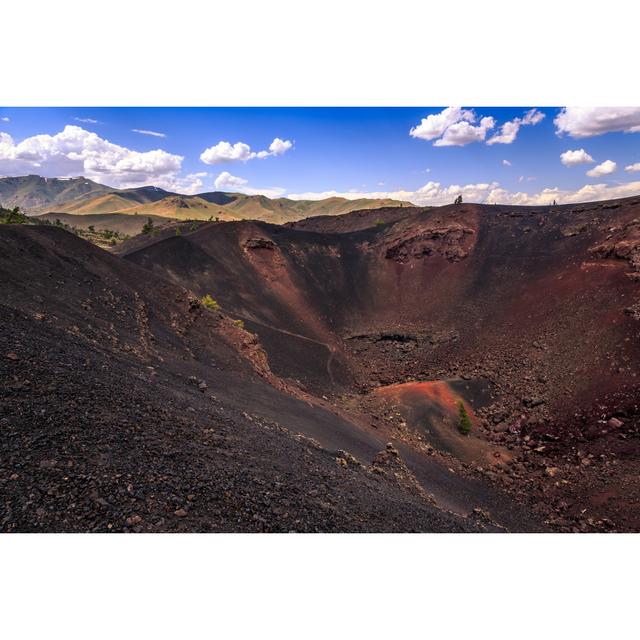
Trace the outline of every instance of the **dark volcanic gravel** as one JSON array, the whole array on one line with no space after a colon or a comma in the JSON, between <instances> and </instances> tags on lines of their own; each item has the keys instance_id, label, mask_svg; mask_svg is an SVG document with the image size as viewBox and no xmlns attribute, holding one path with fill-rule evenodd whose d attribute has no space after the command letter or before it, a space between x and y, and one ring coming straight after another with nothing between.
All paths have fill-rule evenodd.
<instances>
[{"instance_id":1,"label":"dark volcanic gravel","mask_svg":"<svg viewBox=\"0 0 640 640\"><path fill-rule=\"evenodd\" d=\"M252 413L253 394L270 393L274 403L282 394L262 380L221 334L224 323L215 313L196 308L194 318L175 323L172 314L190 314L189 294L58 229L5 227L0 229L0 280L2 287L0 349L0 528L3 532L210 531L485 531L481 520L462 518L434 507L410 481L324 448ZM226 389L247 390L243 409L225 399Z\"/></svg>"}]
</instances>

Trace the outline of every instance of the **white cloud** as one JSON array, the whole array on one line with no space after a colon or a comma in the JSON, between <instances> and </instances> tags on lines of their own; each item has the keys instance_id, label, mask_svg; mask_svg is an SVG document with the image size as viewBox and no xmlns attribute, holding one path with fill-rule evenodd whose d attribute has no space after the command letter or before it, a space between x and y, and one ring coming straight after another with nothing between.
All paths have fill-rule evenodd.
<instances>
[{"instance_id":1,"label":"white cloud","mask_svg":"<svg viewBox=\"0 0 640 640\"><path fill-rule=\"evenodd\" d=\"M534 108L526 112L522 118L515 118L502 124L498 132L487 141L487 145L500 144L511 144L516 138L521 126L534 125L538 124L546 115Z\"/></svg>"},{"instance_id":2,"label":"white cloud","mask_svg":"<svg viewBox=\"0 0 640 640\"><path fill-rule=\"evenodd\" d=\"M8 122L10 121L9 117L2 117L1 119L0 117L0 121L4 122Z\"/></svg>"},{"instance_id":3,"label":"white cloud","mask_svg":"<svg viewBox=\"0 0 640 640\"><path fill-rule=\"evenodd\" d=\"M209 175L207 172L190 173L183 177L175 176L168 176L155 181L153 186L158 186L169 191L176 192L182 194L194 195L204 191L204 183L203 179Z\"/></svg>"},{"instance_id":4,"label":"white cloud","mask_svg":"<svg viewBox=\"0 0 640 640\"><path fill-rule=\"evenodd\" d=\"M613 199L640 195L640 181L623 184L610 185L604 184L588 184L576 190L564 190L557 187L545 188L535 193L515 192L502 188L498 182L444 186L437 182L430 182L415 191L402 190L385 192L344 192L332 191L289 194L287 198L315 200L331 197L342 197L347 199L368 198L389 198L408 201L420 206L438 206L451 204L458 195L462 195L465 202L518 205L550 205L555 201L564 204ZM532 179L523 177L523 181Z\"/></svg>"},{"instance_id":5,"label":"white cloud","mask_svg":"<svg viewBox=\"0 0 640 640\"><path fill-rule=\"evenodd\" d=\"M164 138L167 136L163 133L150 130L140 129L133 129L130 131L137 133L150 136Z\"/></svg>"},{"instance_id":6,"label":"white cloud","mask_svg":"<svg viewBox=\"0 0 640 640\"><path fill-rule=\"evenodd\" d=\"M544 119L545 115L544 113L534 108L526 112L522 120L522 124L527 125L536 125Z\"/></svg>"},{"instance_id":7,"label":"white cloud","mask_svg":"<svg viewBox=\"0 0 640 640\"><path fill-rule=\"evenodd\" d=\"M430 115L422 119L421 123L410 129L409 134L413 137L429 141L434 140L434 146L461 146L474 142L480 142L484 141L489 131L495 127L496 121L492 116L484 116L476 125L477 117L473 110L459 107L447 107L439 113ZM510 144L515 140L520 127L539 123L546 116L542 112L534 108L526 112L522 117L518 117L501 125L499 131L488 140L486 144Z\"/></svg>"},{"instance_id":8,"label":"white cloud","mask_svg":"<svg viewBox=\"0 0 640 640\"><path fill-rule=\"evenodd\" d=\"M441 137L434 142L434 146L463 146L470 143L483 141L485 139L487 132L495 126L495 121L491 116L481 118L479 125L476 126L465 120L455 123L449 126Z\"/></svg>"},{"instance_id":9,"label":"white cloud","mask_svg":"<svg viewBox=\"0 0 640 640\"><path fill-rule=\"evenodd\" d=\"M586 172L586 175L590 177L600 177L611 174L616 171L617 167L616 163L610 160L606 160L592 169Z\"/></svg>"},{"instance_id":10,"label":"white cloud","mask_svg":"<svg viewBox=\"0 0 640 640\"><path fill-rule=\"evenodd\" d=\"M628 165L625 167L625 171L630 172L636 172L640 171L640 162Z\"/></svg>"},{"instance_id":11,"label":"white cloud","mask_svg":"<svg viewBox=\"0 0 640 640\"><path fill-rule=\"evenodd\" d=\"M234 144L224 141L220 141L215 145L204 150L200 156L201 161L209 165L238 162L246 162L255 158L263 159L272 156L277 156L282 155L293 147L293 143L288 140L283 140L279 138L275 138L272 142L267 150L257 152L253 152L248 144L242 142L238 142Z\"/></svg>"},{"instance_id":12,"label":"white cloud","mask_svg":"<svg viewBox=\"0 0 640 640\"><path fill-rule=\"evenodd\" d=\"M595 162L592 156L586 152L583 148L575 150L567 150L560 155L560 159L562 164L569 167L581 164L591 163Z\"/></svg>"},{"instance_id":13,"label":"white cloud","mask_svg":"<svg viewBox=\"0 0 640 640\"><path fill-rule=\"evenodd\" d=\"M565 107L554 120L557 135L567 134L575 138L595 136L610 132L622 131L627 132L640 132L640 107Z\"/></svg>"},{"instance_id":14,"label":"white cloud","mask_svg":"<svg viewBox=\"0 0 640 640\"><path fill-rule=\"evenodd\" d=\"M512 164L509 160L503 159L502 162L503 165L506 166L512 166Z\"/></svg>"},{"instance_id":15,"label":"white cloud","mask_svg":"<svg viewBox=\"0 0 640 640\"><path fill-rule=\"evenodd\" d=\"M296 200L318 200L333 197L340 197L351 200L363 198L372 199L378 199L387 198L412 202L418 205L432 205L437 206L451 203L458 195L462 195L465 201L476 202L483 201L487 194L500 185L496 182L461 185L451 185L443 188L440 183L431 181L422 187L414 191L410 191L402 189L396 191L380 192L361 192L354 190L343 192L334 191L312 192L289 194L285 197Z\"/></svg>"},{"instance_id":16,"label":"white cloud","mask_svg":"<svg viewBox=\"0 0 640 640\"><path fill-rule=\"evenodd\" d=\"M74 120L81 123L88 124L98 124L99 122L100 121L90 118L83 118L75 117Z\"/></svg>"},{"instance_id":17,"label":"white cloud","mask_svg":"<svg viewBox=\"0 0 640 640\"><path fill-rule=\"evenodd\" d=\"M476 116L473 110L466 110L459 107L447 107L439 113L430 115L422 119L420 123L409 131L410 136L429 141L435 139L434 146L462 146L472 142L484 140L487 131L495 126L495 120L491 117L483 117L478 125L471 124L476 122Z\"/></svg>"},{"instance_id":18,"label":"white cloud","mask_svg":"<svg viewBox=\"0 0 640 640\"><path fill-rule=\"evenodd\" d=\"M227 171L222 171L216 178L214 182L215 189L219 191L224 191L239 192L248 195L263 195L273 199L281 196L285 193L285 188L276 187L258 188L250 187L247 180L237 176L234 176Z\"/></svg>"},{"instance_id":19,"label":"white cloud","mask_svg":"<svg viewBox=\"0 0 640 640\"><path fill-rule=\"evenodd\" d=\"M265 158L269 156L277 156L282 155L293 147L293 143L288 140L283 140L279 138L275 138L270 145L268 151L261 151L254 155L259 158Z\"/></svg>"},{"instance_id":20,"label":"white cloud","mask_svg":"<svg viewBox=\"0 0 640 640\"><path fill-rule=\"evenodd\" d=\"M16 144L9 134L0 133L0 173L7 175L21 175L34 172L47 177L82 175L115 187L125 187L152 184L160 186L176 180L181 169L183 158L160 149L140 152L112 143L78 126L67 125L64 130L54 135L46 134L31 136Z\"/></svg>"},{"instance_id":21,"label":"white cloud","mask_svg":"<svg viewBox=\"0 0 640 640\"><path fill-rule=\"evenodd\" d=\"M211 165L229 162L236 162L241 161L245 162L253 157L249 145L239 142L233 145L225 141L220 142L202 152L200 158L203 163Z\"/></svg>"},{"instance_id":22,"label":"white cloud","mask_svg":"<svg viewBox=\"0 0 640 640\"><path fill-rule=\"evenodd\" d=\"M422 119L420 124L410 129L410 136L426 140L432 140L441 137L448 127L461 120L474 121L475 116L472 110L464 110L459 107L448 107L437 114L432 114Z\"/></svg>"},{"instance_id":23,"label":"white cloud","mask_svg":"<svg viewBox=\"0 0 640 640\"><path fill-rule=\"evenodd\" d=\"M236 190L248 184L248 180L234 176L226 171L222 171L217 177L214 182L214 186L216 190L224 191L227 190Z\"/></svg>"}]
</instances>

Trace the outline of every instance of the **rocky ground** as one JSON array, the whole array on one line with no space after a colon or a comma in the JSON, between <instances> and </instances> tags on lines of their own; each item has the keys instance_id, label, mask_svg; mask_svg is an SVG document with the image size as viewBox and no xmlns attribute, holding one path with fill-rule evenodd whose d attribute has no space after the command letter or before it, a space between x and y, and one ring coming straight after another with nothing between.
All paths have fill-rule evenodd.
<instances>
[{"instance_id":1,"label":"rocky ground","mask_svg":"<svg viewBox=\"0 0 640 640\"><path fill-rule=\"evenodd\" d=\"M280 420L303 423L317 415L308 404L288 399L267 380L269 375L251 347L246 354L244 332L221 314L199 307L188 292L162 283L132 265L127 265L60 229L6 227L2 229L0 271L4 293L1 304L0 371L2 410L0 421L0 527L4 532L31 531L484 531L490 528L481 517L461 517L433 505L408 472L397 473L372 459L364 464L345 451L330 450L288 428L256 409L263 396ZM155 310L153 294L164 302Z\"/></svg>"},{"instance_id":2,"label":"rocky ground","mask_svg":"<svg viewBox=\"0 0 640 640\"><path fill-rule=\"evenodd\" d=\"M58 229L2 229L3 330L0 339L3 406L0 478L6 497L1 522L4 530L375 531L637 531L640 499L640 342L638 273L640 201L630 200L547 208L464 205L434 209L385 209L303 221L286 227L251 222L173 226L123 242L111 256ZM473 416L473 433L466 441L456 430L457 401L463 400ZM389 394L386 390L425 381L425 396ZM204 309L198 298L213 295L216 309Z\"/></svg>"}]
</instances>

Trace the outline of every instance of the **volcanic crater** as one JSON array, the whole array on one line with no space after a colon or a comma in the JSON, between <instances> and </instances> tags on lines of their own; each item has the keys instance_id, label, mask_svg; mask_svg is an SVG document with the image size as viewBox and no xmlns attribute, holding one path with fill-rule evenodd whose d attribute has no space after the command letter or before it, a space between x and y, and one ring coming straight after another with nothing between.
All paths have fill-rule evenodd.
<instances>
[{"instance_id":1,"label":"volcanic crater","mask_svg":"<svg viewBox=\"0 0 640 640\"><path fill-rule=\"evenodd\" d=\"M7 415L3 420L3 530L520 531L630 531L639 529L640 315L633 311L640 305L640 198L543 208L464 204L433 208L401 207L311 218L282 226L252 221L199 223L180 232L132 238L107 253L59 229L8 226L0 231L3 299L2 369ZM457 430L459 406L467 409L473 427L468 437ZM209 294L217 309L205 309L199 300ZM51 508L37 505L51 494ZM36 481L44 487L31 499Z\"/></svg>"}]
</instances>

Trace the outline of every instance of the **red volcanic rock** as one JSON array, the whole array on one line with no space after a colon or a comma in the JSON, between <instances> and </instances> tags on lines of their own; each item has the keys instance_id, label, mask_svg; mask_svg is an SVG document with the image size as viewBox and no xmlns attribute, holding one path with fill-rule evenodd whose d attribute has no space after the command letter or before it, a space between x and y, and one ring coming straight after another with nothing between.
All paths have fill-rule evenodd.
<instances>
[{"instance_id":1,"label":"red volcanic rock","mask_svg":"<svg viewBox=\"0 0 640 640\"><path fill-rule=\"evenodd\" d=\"M403 263L413 259L418 259L436 254L440 255L452 262L456 262L467 257L471 243L466 240L465 236L473 234L473 230L467 227L455 225L448 227L431 229L417 235L396 242L386 249L385 258Z\"/></svg>"}]
</instances>

